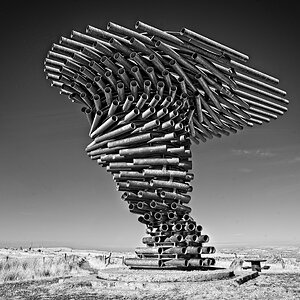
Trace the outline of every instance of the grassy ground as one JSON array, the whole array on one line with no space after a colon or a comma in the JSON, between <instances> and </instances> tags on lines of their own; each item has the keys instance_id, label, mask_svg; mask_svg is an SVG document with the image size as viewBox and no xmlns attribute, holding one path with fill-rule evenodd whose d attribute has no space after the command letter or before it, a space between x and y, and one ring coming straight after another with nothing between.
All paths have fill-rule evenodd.
<instances>
[{"instance_id":1,"label":"grassy ground","mask_svg":"<svg viewBox=\"0 0 300 300\"><path fill-rule=\"evenodd\" d=\"M21 259L13 258L5 258L0 261L0 282L3 281L3 282L23 280L36 279L48 277L54 277L65 276L73 274L77 271L78 267L76 264L62 257L41 257L39 258L25 258Z\"/></svg>"},{"instance_id":2,"label":"grassy ground","mask_svg":"<svg viewBox=\"0 0 300 300\"><path fill-rule=\"evenodd\" d=\"M71 300L77 300L81 299L90 300L111 299L109 300L122 299L133 299L140 300L144 299L151 300L188 300L192 299L197 300L230 300L234 299L239 300L245 299L252 300L260 299L265 300L275 299L288 300L300 299L300 278L299 273L277 274L261 274L260 276L241 285L233 284L233 280L222 280L209 282L191 283L180 283L175 287L168 289L122 289L104 288L99 286L95 277L80 277L61 280L57 279L15 283L0 284L0 300L26 299Z\"/></svg>"},{"instance_id":3,"label":"grassy ground","mask_svg":"<svg viewBox=\"0 0 300 300\"><path fill-rule=\"evenodd\" d=\"M118 267L122 266L123 256L134 255L133 253L114 253L110 257L108 252L97 251L93 252L68 249L45 249L27 252L16 250L0 250L0 300L25 299L73 300L82 299L148 299L152 300L167 299L193 299L197 300L204 299L247 299L251 300L258 299L300 299L300 270L299 249L291 249L282 256L283 250L273 249L263 250L258 253L257 249L233 251L243 258L256 255L265 255L267 265L272 267L268 270L263 270L260 276L241 285L236 284L233 279L221 280L209 282L179 282L167 289L162 285L151 289L151 284L145 288L134 288L130 286L119 288L115 288L103 285L96 276L98 270ZM216 253L217 265L228 268L236 255L225 251Z\"/></svg>"}]
</instances>

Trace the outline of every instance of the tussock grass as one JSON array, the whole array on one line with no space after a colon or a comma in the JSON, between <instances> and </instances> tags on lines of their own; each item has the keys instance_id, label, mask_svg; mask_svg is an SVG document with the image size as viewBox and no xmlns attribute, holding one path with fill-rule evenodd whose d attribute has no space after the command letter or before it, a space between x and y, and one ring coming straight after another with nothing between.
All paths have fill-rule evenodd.
<instances>
[{"instance_id":1,"label":"tussock grass","mask_svg":"<svg viewBox=\"0 0 300 300\"><path fill-rule=\"evenodd\" d=\"M78 270L78 266L71 261L67 260L63 257L40 257L36 258L24 258L20 259L14 258L4 259L0 260L0 282L16 281L21 280L26 280L42 278L49 277L55 277L64 276L72 274Z\"/></svg>"}]
</instances>

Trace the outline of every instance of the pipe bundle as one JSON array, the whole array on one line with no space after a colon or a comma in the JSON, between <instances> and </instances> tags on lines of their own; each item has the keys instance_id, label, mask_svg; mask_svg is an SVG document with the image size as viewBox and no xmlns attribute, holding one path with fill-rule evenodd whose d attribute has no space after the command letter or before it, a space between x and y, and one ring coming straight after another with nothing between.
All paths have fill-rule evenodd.
<instances>
[{"instance_id":1,"label":"pipe bundle","mask_svg":"<svg viewBox=\"0 0 300 300\"><path fill-rule=\"evenodd\" d=\"M197 268L214 264L214 259L205 256L215 251L213 246L204 246L209 239L207 235L202 234L202 227L196 223L190 215L191 209L188 205L191 197L187 194L193 190L190 182L193 178L191 156L191 142L198 144L217 137L226 136L253 125L268 122L287 111L288 100L284 98L286 93L277 87L278 79L246 65L248 56L188 29L184 28L179 32L164 31L139 21L132 30L111 22L107 26L107 31L89 25L84 34L73 30L70 38L62 37L58 43L54 43L45 61L45 72L52 86L56 87L73 102L81 105L81 111L85 114L90 126L89 135L93 141L85 148L88 156L110 172L117 185L117 190L122 191L122 200L127 201L130 212L139 215L138 220L146 225L148 236L142 239L145 246L136 249L137 258L125 260L128 266L143 268Z\"/></svg>"}]
</instances>

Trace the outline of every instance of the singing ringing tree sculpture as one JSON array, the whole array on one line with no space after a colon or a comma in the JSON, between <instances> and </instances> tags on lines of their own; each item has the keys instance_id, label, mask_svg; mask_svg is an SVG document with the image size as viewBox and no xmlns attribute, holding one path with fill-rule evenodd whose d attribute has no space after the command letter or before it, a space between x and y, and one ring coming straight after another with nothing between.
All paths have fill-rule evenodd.
<instances>
[{"instance_id":1,"label":"singing ringing tree sculpture","mask_svg":"<svg viewBox=\"0 0 300 300\"><path fill-rule=\"evenodd\" d=\"M72 102L80 104L90 124L90 136L93 140L86 148L87 155L111 173L117 185L117 190L123 191L121 199L128 202L130 212L139 215L138 221L146 225L147 236L141 240L146 246L136 248L137 258L126 259L127 266L139 268L170 268L195 269L214 264L214 259L208 256L216 250L206 244L210 238L202 232L202 226L196 223L190 214L192 210L188 205L192 197L187 194L193 190L190 182L194 176L190 171L192 167L190 142L198 143L231 134L250 126L260 125L273 119L287 111L288 100L284 99L286 92L274 86L280 81L275 78L245 65L248 56L185 28L179 32L163 31L139 21L135 24L136 31L110 22L105 31L88 25L85 34L73 30L70 38L62 37L59 42L53 45L45 61L46 77L52 81L51 85L59 88L61 94L66 95Z\"/></svg>"}]
</instances>

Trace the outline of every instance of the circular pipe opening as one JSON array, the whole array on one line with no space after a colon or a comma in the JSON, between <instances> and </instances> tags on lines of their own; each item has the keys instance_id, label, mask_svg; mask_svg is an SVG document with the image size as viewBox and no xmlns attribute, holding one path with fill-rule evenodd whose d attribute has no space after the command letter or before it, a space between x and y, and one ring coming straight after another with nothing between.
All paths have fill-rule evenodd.
<instances>
[{"instance_id":1,"label":"circular pipe opening","mask_svg":"<svg viewBox=\"0 0 300 300\"><path fill-rule=\"evenodd\" d=\"M160 212L156 212L154 215L154 216L156 220L160 220L162 218L162 214Z\"/></svg>"},{"instance_id":2,"label":"circular pipe opening","mask_svg":"<svg viewBox=\"0 0 300 300\"><path fill-rule=\"evenodd\" d=\"M105 76L107 77L111 77L112 76L112 72L108 70L105 72Z\"/></svg>"},{"instance_id":3,"label":"circular pipe opening","mask_svg":"<svg viewBox=\"0 0 300 300\"><path fill-rule=\"evenodd\" d=\"M137 204L137 208L142 209L144 205L144 203L142 202L138 202Z\"/></svg>"},{"instance_id":4,"label":"circular pipe opening","mask_svg":"<svg viewBox=\"0 0 300 300\"><path fill-rule=\"evenodd\" d=\"M177 235L176 240L177 238L178 243L179 242L183 241L184 237L181 235Z\"/></svg>"},{"instance_id":5,"label":"circular pipe opening","mask_svg":"<svg viewBox=\"0 0 300 300\"><path fill-rule=\"evenodd\" d=\"M134 204L130 203L128 207L130 211L131 210L134 209Z\"/></svg>"},{"instance_id":6,"label":"circular pipe opening","mask_svg":"<svg viewBox=\"0 0 300 300\"><path fill-rule=\"evenodd\" d=\"M178 224L175 224L175 230L177 231L181 231L182 229L182 225L180 223L176 223Z\"/></svg>"},{"instance_id":7,"label":"circular pipe opening","mask_svg":"<svg viewBox=\"0 0 300 300\"><path fill-rule=\"evenodd\" d=\"M182 99L187 99L188 98L188 94L186 93L182 93L181 96Z\"/></svg>"},{"instance_id":8,"label":"circular pipe opening","mask_svg":"<svg viewBox=\"0 0 300 300\"><path fill-rule=\"evenodd\" d=\"M161 191L160 193L160 197L165 198L166 194L164 191Z\"/></svg>"},{"instance_id":9,"label":"circular pipe opening","mask_svg":"<svg viewBox=\"0 0 300 300\"><path fill-rule=\"evenodd\" d=\"M172 67L173 66L177 63L176 62L173 58L172 61L171 59L169 63Z\"/></svg>"},{"instance_id":10,"label":"circular pipe opening","mask_svg":"<svg viewBox=\"0 0 300 300\"><path fill-rule=\"evenodd\" d=\"M185 214L183 217L184 220L187 221L191 218L190 217L188 214Z\"/></svg>"},{"instance_id":11,"label":"circular pipe opening","mask_svg":"<svg viewBox=\"0 0 300 300\"><path fill-rule=\"evenodd\" d=\"M149 221L151 219L151 215L149 213L145 213L144 216L143 216L146 221Z\"/></svg>"},{"instance_id":12,"label":"circular pipe opening","mask_svg":"<svg viewBox=\"0 0 300 300\"><path fill-rule=\"evenodd\" d=\"M159 47L161 44L161 40L160 42L159 40L155 42L155 47Z\"/></svg>"},{"instance_id":13,"label":"circular pipe opening","mask_svg":"<svg viewBox=\"0 0 300 300\"><path fill-rule=\"evenodd\" d=\"M135 52L131 52L130 54L130 58L133 59L136 57L137 53Z\"/></svg>"},{"instance_id":14,"label":"circular pipe opening","mask_svg":"<svg viewBox=\"0 0 300 300\"><path fill-rule=\"evenodd\" d=\"M135 29L139 29L138 28L140 24L140 21L137 21L135 24Z\"/></svg>"},{"instance_id":15,"label":"circular pipe opening","mask_svg":"<svg viewBox=\"0 0 300 300\"><path fill-rule=\"evenodd\" d=\"M139 68L137 66L133 66L131 69L132 72L135 73L139 71Z\"/></svg>"},{"instance_id":16,"label":"circular pipe opening","mask_svg":"<svg viewBox=\"0 0 300 300\"><path fill-rule=\"evenodd\" d=\"M107 60L107 57L105 56L103 56L100 61L103 63Z\"/></svg>"},{"instance_id":17,"label":"circular pipe opening","mask_svg":"<svg viewBox=\"0 0 300 300\"><path fill-rule=\"evenodd\" d=\"M117 88L122 89L124 88L124 84L121 82L120 81L117 85Z\"/></svg>"},{"instance_id":18,"label":"circular pipe opening","mask_svg":"<svg viewBox=\"0 0 300 300\"><path fill-rule=\"evenodd\" d=\"M182 28L180 31L181 34L184 34L186 30L186 28Z\"/></svg>"},{"instance_id":19,"label":"circular pipe opening","mask_svg":"<svg viewBox=\"0 0 300 300\"><path fill-rule=\"evenodd\" d=\"M173 212L169 212L168 214L168 218L171 219L175 218L175 214Z\"/></svg>"},{"instance_id":20,"label":"circular pipe opening","mask_svg":"<svg viewBox=\"0 0 300 300\"><path fill-rule=\"evenodd\" d=\"M198 91L200 90L196 90L194 93L194 96L197 97L202 94Z\"/></svg>"},{"instance_id":21,"label":"circular pipe opening","mask_svg":"<svg viewBox=\"0 0 300 300\"><path fill-rule=\"evenodd\" d=\"M208 235L204 235L202 236L203 242L208 242L209 240L209 236Z\"/></svg>"},{"instance_id":22,"label":"circular pipe opening","mask_svg":"<svg viewBox=\"0 0 300 300\"><path fill-rule=\"evenodd\" d=\"M88 25L86 28L86 33L89 33L91 29L91 25Z\"/></svg>"},{"instance_id":23,"label":"circular pipe opening","mask_svg":"<svg viewBox=\"0 0 300 300\"><path fill-rule=\"evenodd\" d=\"M173 202L171 205L171 209L177 210L175 209L178 207L177 203Z\"/></svg>"},{"instance_id":24,"label":"circular pipe opening","mask_svg":"<svg viewBox=\"0 0 300 300\"><path fill-rule=\"evenodd\" d=\"M168 231L169 227L167 224L161 224L161 230L164 231Z\"/></svg>"},{"instance_id":25,"label":"circular pipe opening","mask_svg":"<svg viewBox=\"0 0 300 300\"><path fill-rule=\"evenodd\" d=\"M149 80L145 80L144 83L145 86L150 87L151 85L151 81Z\"/></svg>"},{"instance_id":26,"label":"circular pipe opening","mask_svg":"<svg viewBox=\"0 0 300 300\"><path fill-rule=\"evenodd\" d=\"M150 207L153 208L157 207L156 206L156 203L153 199L150 203ZM150 184L151 184L151 183L150 182Z\"/></svg>"},{"instance_id":27,"label":"circular pipe opening","mask_svg":"<svg viewBox=\"0 0 300 300\"><path fill-rule=\"evenodd\" d=\"M194 53L191 55L192 59L196 59L198 55L196 54L198 53Z\"/></svg>"},{"instance_id":28,"label":"circular pipe opening","mask_svg":"<svg viewBox=\"0 0 300 300\"><path fill-rule=\"evenodd\" d=\"M135 129L136 127L137 126L133 123L130 124L131 129Z\"/></svg>"},{"instance_id":29,"label":"circular pipe opening","mask_svg":"<svg viewBox=\"0 0 300 300\"><path fill-rule=\"evenodd\" d=\"M130 102L134 101L134 97L131 95L130 95L127 97L128 101L132 101Z\"/></svg>"},{"instance_id":30,"label":"circular pipe opening","mask_svg":"<svg viewBox=\"0 0 300 300\"><path fill-rule=\"evenodd\" d=\"M191 223L189 223L187 227L188 231L193 231L195 229L195 225Z\"/></svg>"},{"instance_id":31,"label":"circular pipe opening","mask_svg":"<svg viewBox=\"0 0 300 300\"><path fill-rule=\"evenodd\" d=\"M159 81L157 84L157 85L159 88L163 88L165 85L163 81Z\"/></svg>"},{"instance_id":32,"label":"circular pipe opening","mask_svg":"<svg viewBox=\"0 0 300 300\"><path fill-rule=\"evenodd\" d=\"M130 86L133 87L137 87L138 84L136 80L132 80L131 82L130 80Z\"/></svg>"},{"instance_id":33,"label":"circular pipe opening","mask_svg":"<svg viewBox=\"0 0 300 300\"><path fill-rule=\"evenodd\" d=\"M161 241L161 237L157 236L154 237L154 242L159 243Z\"/></svg>"},{"instance_id":34,"label":"circular pipe opening","mask_svg":"<svg viewBox=\"0 0 300 300\"><path fill-rule=\"evenodd\" d=\"M173 85L172 84L170 91L171 89L171 92L175 93L177 90L177 86Z\"/></svg>"},{"instance_id":35,"label":"circular pipe opening","mask_svg":"<svg viewBox=\"0 0 300 300\"><path fill-rule=\"evenodd\" d=\"M155 71L154 70L153 67L147 67L146 70L147 73L151 73Z\"/></svg>"},{"instance_id":36,"label":"circular pipe opening","mask_svg":"<svg viewBox=\"0 0 300 300\"><path fill-rule=\"evenodd\" d=\"M114 54L113 57L114 59L118 59L120 57L120 53L118 52Z\"/></svg>"},{"instance_id":37,"label":"circular pipe opening","mask_svg":"<svg viewBox=\"0 0 300 300\"><path fill-rule=\"evenodd\" d=\"M201 232L203 228L202 227L201 225L197 225L196 227L196 231Z\"/></svg>"}]
</instances>

